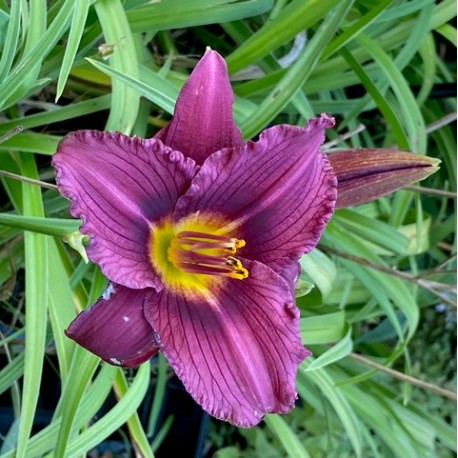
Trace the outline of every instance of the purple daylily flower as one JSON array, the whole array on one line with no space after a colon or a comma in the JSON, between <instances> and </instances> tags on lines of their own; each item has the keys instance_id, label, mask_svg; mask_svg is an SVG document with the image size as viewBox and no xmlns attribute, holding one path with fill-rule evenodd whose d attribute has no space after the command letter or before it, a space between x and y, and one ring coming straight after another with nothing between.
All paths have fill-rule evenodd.
<instances>
[{"instance_id":1,"label":"purple daylily flower","mask_svg":"<svg viewBox=\"0 0 458 458\"><path fill-rule=\"evenodd\" d=\"M100 299L71 323L66 334L109 363L129 367L139 365L161 350L194 399L211 415L243 427L250 427L260 422L267 412L286 413L293 407L297 396L295 382L298 366L310 353L302 344L299 331L299 312L295 305L294 288L299 273L298 258L316 245L334 209L336 198L336 179L325 155L319 151L325 129L333 125L333 119L324 114L308 123L306 128L282 125L265 130L258 141L244 143L232 115L233 96L224 60L217 52L207 51L181 91L171 123L151 139L130 138L120 133L77 130L63 139L53 160L60 192L72 201L71 214L84 220L81 232L91 237L87 253L112 283Z\"/></svg>"}]
</instances>

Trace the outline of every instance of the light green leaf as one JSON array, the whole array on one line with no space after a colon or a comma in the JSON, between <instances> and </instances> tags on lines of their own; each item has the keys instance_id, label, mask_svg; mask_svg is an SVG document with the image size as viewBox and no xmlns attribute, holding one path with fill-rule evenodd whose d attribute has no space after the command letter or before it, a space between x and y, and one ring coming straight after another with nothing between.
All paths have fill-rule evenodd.
<instances>
[{"instance_id":1,"label":"light green leaf","mask_svg":"<svg viewBox=\"0 0 458 458\"><path fill-rule=\"evenodd\" d=\"M322 296L323 300L327 300L325 299L332 289L337 273L336 268L332 260L321 251L319 249L315 249L300 258L300 264L303 272L311 282L317 286Z\"/></svg>"},{"instance_id":2,"label":"light green leaf","mask_svg":"<svg viewBox=\"0 0 458 458\"><path fill-rule=\"evenodd\" d=\"M0 81L3 81L10 71L18 45L20 44L19 36L20 32L20 22L23 2L19 1L12 1L10 12L8 19L8 23L4 40L4 45L2 49L2 55L0 61Z\"/></svg>"},{"instance_id":3,"label":"light green leaf","mask_svg":"<svg viewBox=\"0 0 458 458\"><path fill-rule=\"evenodd\" d=\"M162 108L169 113L173 113L176 98L171 95L172 92L178 94L178 90L173 90L167 82L163 78L158 75L154 76L153 72L149 72L149 85L136 78L134 78L102 63L88 58L87 60L95 67L101 71L121 81L137 92ZM146 74L146 68L142 71ZM153 79L157 84L152 83Z\"/></svg>"},{"instance_id":4,"label":"light green leaf","mask_svg":"<svg viewBox=\"0 0 458 458\"><path fill-rule=\"evenodd\" d=\"M24 236L25 260L26 316L25 336L27 343L25 349L24 376L21 415L18 437L17 458L25 458L28 439L31 432L37 404L43 367L43 363L46 339L48 294L48 258L47 237L41 234L26 232ZM44 217L43 204L40 189L36 186L26 183L22 183L23 205L24 217ZM39 178L34 157L27 155L21 155L21 171L23 175L35 179Z\"/></svg>"},{"instance_id":5,"label":"light green leaf","mask_svg":"<svg viewBox=\"0 0 458 458\"><path fill-rule=\"evenodd\" d=\"M277 437L280 441L289 457L294 458L310 458L309 454L294 431L288 425L283 418L278 415L268 415L263 419L266 425Z\"/></svg>"},{"instance_id":6,"label":"light green leaf","mask_svg":"<svg viewBox=\"0 0 458 458\"><path fill-rule=\"evenodd\" d=\"M78 231L81 221L71 219L49 218L34 216L28 216L6 213L0 213L0 223L10 227L13 227L28 231L49 235L64 237L74 232Z\"/></svg>"},{"instance_id":7,"label":"light green leaf","mask_svg":"<svg viewBox=\"0 0 458 458\"><path fill-rule=\"evenodd\" d=\"M274 0L247 0L235 2L231 0L194 0L191 2L187 0L170 0L166 2L155 2L129 11L127 16L133 32L148 32L152 30L156 31L190 27L199 25L226 22L262 14L269 10L272 6Z\"/></svg>"},{"instance_id":8,"label":"light green leaf","mask_svg":"<svg viewBox=\"0 0 458 458\"><path fill-rule=\"evenodd\" d=\"M300 331L302 339L305 345L332 343L337 342L344 337L346 331L345 327L344 312L336 312L322 315L306 317L301 318L300 323Z\"/></svg>"},{"instance_id":9,"label":"light green leaf","mask_svg":"<svg viewBox=\"0 0 458 458\"><path fill-rule=\"evenodd\" d=\"M301 379L304 378L309 382L313 383L328 400L337 414L345 429L352 444L357 457L362 457L362 443L361 431L358 418L352 408L346 397L343 393L341 388L335 385L334 380L324 368L319 369L312 371L306 371L307 360L299 367L298 376L298 389L300 394L302 392L301 385Z\"/></svg>"},{"instance_id":10,"label":"light green leaf","mask_svg":"<svg viewBox=\"0 0 458 458\"><path fill-rule=\"evenodd\" d=\"M60 70L58 80L55 100L57 101L61 96L68 78L83 34L89 8L90 0L75 0L73 7L73 15L69 35L67 42L63 61Z\"/></svg>"},{"instance_id":11,"label":"light green leaf","mask_svg":"<svg viewBox=\"0 0 458 458\"><path fill-rule=\"evenodd\" d=\"M71 442L65 453L65 458L72 458L77 457L86 452L102 441L126 422L133 415L144 398L148 388L150 379L150 369L148 364L144 364L140 368L127 392L108 413L81 434Z\"/></svg>"},{"instance_id":12,"label":"light green leaf","mask_svg":"<svg viewBox=\"0 0 458 458\"><path fill-rule=\"evenodd\" d=\"M339 0L294 0L288 5L272 20L266 23L260 30L255 33L232 53L227 58L227 62L230 72L234 73L246 67L250 64L257 62L268 54L275 50L280 46L293 40L298 33L308 28L313 26L321 19L329 13L339 4Z\"/></svg>"},{"instance_id":13,"label":"light green leaf","mask_svg":"<svg viewBox=\"0 0 458 458\"><path fill-rule=\"evenodd\" d=\"M123 6L120 0L98 0L94 5L98 17L102 28L107 45L114 47L114 51L109 59L110 67L121 73L127 73L133 78L138 78L138 66L137 51L135 45L134 38L130 29ZM129 87L122 81L115 78L112 82L112 101L109 118L106 125L106 130L117 130L128 135L132 130L138 114L140 101L139 93Z\"/></svg>"},{"instance_id":14,"label":"light green leaf","mask_svg":"<svg viewBox=\"0 0 458 458\"><path fill-rule=\"evenodd\" d=\"M306 368L305 370L310 371L316 370L331 364L344 358L351 352L353 348L352 333L352 329L353 328L349 327L347 332L343 339L341 340L331 348L312 361Z\"/></svg>"}]
</instances>

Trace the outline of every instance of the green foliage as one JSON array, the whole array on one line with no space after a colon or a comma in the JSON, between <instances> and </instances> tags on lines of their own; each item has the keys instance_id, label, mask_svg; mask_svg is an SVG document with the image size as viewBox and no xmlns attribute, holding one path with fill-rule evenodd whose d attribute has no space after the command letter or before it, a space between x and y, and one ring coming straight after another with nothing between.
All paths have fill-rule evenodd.
<instances>
[{"instance_id":1,"label":"green foliage","mask_svg":"<svg viewBox=\"0 0 458 458\"><path fill-rule=\"evenodd\" d=\"M62 0L54 2L0 1L0 137L20 124L25 130L0 144L0 170L37 180L54 181L49 159L63 134L79 128L103 128L152 135L169 120L180 88L207 45L226 56L236 94L235 115L246 137L256 136L269 123L304 124L306 118L327 110L339 120L336 129L327 133L341 147L398 147L441 159L442 169L418 187L354 208L337 211L317 249L301 259L302 272L299 295L302 340L315 354L300 367L298 377L299 406L286 416L269 416L260 427L244 432L213 420L208 440L218 457L453 457L456 451L454 402L446 396L456 389L456 353L450 343L456 336L453 311L456 256L456 134L450 126L457 103L451 94L436 98L446 83L455 83L455 1L277 0L165 0L157 3L144 0ZM122 370L105 365L64 336L65 329L78 312L95 301L106 282L96 267L81 260L73 245L84 254L82 240L74 237L80 223L69 219L68 202L54 190L0 175L3 188L0 217L0 344L8 362L0 370L0 393L10 392L16 418L0 449L0 457L82 456L125 425L130 441L141 456L152 457L174 421L171 417L161 426L158 421L168 375L165 359L143 366L128 379ZM40 432L32 429L47 354L56 353L62 391L52 419ZM148 425L142 425L137 414L152 378L156 386ZM118 402L94 421L113 387ZM450 391L444 396L420 382L432 383ZM338 137L362 124L365 128L345 138Z\"/></svg>"}]
</instances>

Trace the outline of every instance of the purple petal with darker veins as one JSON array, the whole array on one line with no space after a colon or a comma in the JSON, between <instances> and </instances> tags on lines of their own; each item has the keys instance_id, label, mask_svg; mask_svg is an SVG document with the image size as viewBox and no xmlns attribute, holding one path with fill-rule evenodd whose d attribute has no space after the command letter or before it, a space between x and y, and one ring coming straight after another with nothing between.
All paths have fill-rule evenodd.
<instances>
[{"instance_id":1,"label":"purple petal with darker veins","mask_svg":"<svg viewBox=\"0 0 458 458\"><path fill-rule=\"evenodd\" d=\"M87 251L90 259L100 265L104 274L112 281L134 289L149 287L161 288L162 284L152 268L148 258L149 225L171 212L178 198L188 187L195 170L194 160L184 158L182 154L167 147L158 140L144 140L128 137L120 133L106 133L95 131L78 131L66 136L60 144L52 162L57 171L57 181L60 192L72 201L70 211L74 217L81 217L84 223L81 228L81 232L90 236L91 240Z\"/></svg>"},{"instance_id":2,"label":"purple petal with darker veins","mask_svg":"<svg viewBox=\"0 0 458 458\"><path fill-rule=\"evenodd\" d=\"M282 267L277 269L276 271L287 283L290 287L291 293L293 297L295 297L296 287L298 281L301 273L301 267L299 262L295 261L290 261L292 262L285 263Z\"/></svg>"},{"instance_id":3,"label":"purple petal with darker veins","mask_svg":"<svg viewBox=\"0 0 458 458\"><path fill-rule=\"evenodd\" d=\"M212 153L225 147L235 147L243 144L242 135L234 121L232 107L234 96L229 80L225 61L217 52L208 50L199 62L181 91L177 101L173 118L169 125L156 134L155 138L159 138L167 145L182 152L200 164Z\"/></svg>"},{"instance_id":4,"label":"purple petal with darker veins","mask_svg":"<svg viewBox=\"0 0 458 458\"><path fill-rule=\"evenodd\" d=\"M213 297L202 297L187 298L165 290L150 293L145 308L145 315L156 331L158 344L186 388L198 403L213 416L243 427L251 427L260 422L266 413L286 413L293 407L297 396L295 385L298 365L311 353L302 346L299 331L299 313L294 304L289 285L271 269L259 263L243 259L243 264L250 270L250 276L244 280L229 279L220 286Z\"/></svg>"},{"instance_id":5,"label":"purple petal with darker veins","mask_svg":"<svg viewBox=\"0 0 458 458\"><path fill-rule=\"evenodd\" d=\"M133 290L117 285L111 284L99 300L94 305L78 315L66 331L67 336L73 339L79 344L112 365L116 365L128 367L135 367L148 360L158 352L158 347L154 338L154 332L150 325L143 315L143 307L147 290Z\"/></svg>"},{"instance_id":6,"label":"purple petal with darker veins","mask_svg":"<svg viewBox=\"0 0 458 458\"><path fill-rule=\"evenodd\" d=\"M210 156L193 179L191 187L184 196L179 199L174 215L175 220L198 211L205 211L223 215L229 220L226 229L229 235L246 240L246 245L240 252L241 256L266 263L279 272L291 261L297 261L300 255L311 250L317 243L334 209L336 198L336 179L325 155L318 150L324 139L324 129L333 125L333 119L324 114L321 118L311 120L306 128L281 125L264 131L257 143L248 142L244 147L219 151Z\"/></svg>"}]
</instances>

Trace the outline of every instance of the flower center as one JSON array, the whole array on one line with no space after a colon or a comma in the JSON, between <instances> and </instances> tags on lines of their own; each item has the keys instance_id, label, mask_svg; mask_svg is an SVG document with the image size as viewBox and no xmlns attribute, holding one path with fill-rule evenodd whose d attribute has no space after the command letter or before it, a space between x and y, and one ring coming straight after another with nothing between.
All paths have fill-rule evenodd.
<instances>
[{"instance_id":1,"label":"flower center","mask_svg":"<svg viewBox=\"0 0 458 458\"><path fill-rule=\"evenodd\" d=\"M243 279L248 277L248 270L244 268L240 260L233 256L239 248L245 246L245 241L240 239L201 232L189 231L180 231L171 242L168 252L168 259L172 262L174 266L186 272L197 274L214 275L223 275L238 279Z\"/></svg>"},{"instance_id":2,"label":"flower center","mask_svg":"<svg viewBox=\"0 0 458 458\"><path fill-rule=\"evenodd\" d=\"M245 241L228 234L221 233L220 228L227 225L225 221L215 215L196 213L185 218L176 223L172 223L171 219L164 220L161 224L152 226L149 248L150 262L161 277L165 287L187 295L212 295L211 291L225 278L232 278L242 280L248 277L249 273L236 256L237 251L245 245Z\"/></svg>"}]
</instances>

